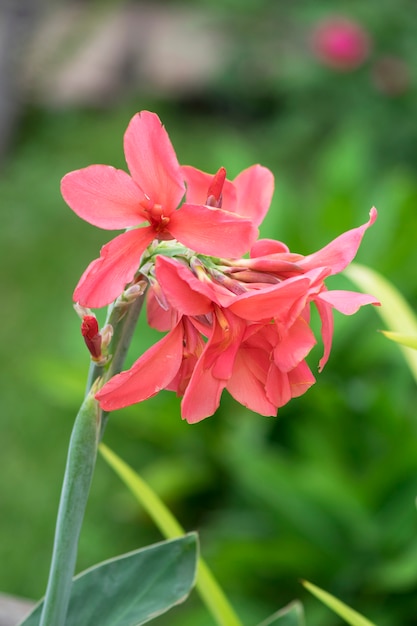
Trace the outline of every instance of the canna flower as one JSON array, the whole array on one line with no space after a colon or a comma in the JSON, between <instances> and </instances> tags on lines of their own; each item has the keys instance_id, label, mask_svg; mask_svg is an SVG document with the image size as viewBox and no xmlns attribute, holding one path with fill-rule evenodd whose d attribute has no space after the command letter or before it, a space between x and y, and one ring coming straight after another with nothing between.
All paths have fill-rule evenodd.
<instances>
[{"instance_id":1,"label":"canna flower","mask_svg":"<svg viewBox=\"0 0 417 626\"><path fill-rule=\"evenodd\" d=\"M311 38L311 47L314 54L322 63L337 70L344 71L354 70L361 65L369 55L371 44L369 35L360 24L343 16L328 18L320 21L313 31Z\"/></svg>"},{"instance_id":2,"label":"canna flower","mask_svg":"<svg viewBox=\"0 0 417 626\"><path fill-rule=\"evenodd\" d=\"M245 253L256 239L258 219L253 219L248 210L242 215L237 212L238 206L232 203L229 210L221 209L222 174L215 179L214 192L207 183L205 196L197 204L194 197L180 206L186 192L185 178L168 135L156 114L143 110L131 119L124 137L124 152L130 173L105 165L94 165L68 173L62 180L61 189L65 201L79 217L94 225L107 230L128 229L102 247L99 258L91 263L82 276L74 292L74 300L87 307L101 307L115 300L133 280L138 269L143 252L154 240L165 241L174 239L196 252L207 255L237 257ZM250 186L254 194L259 194L257 218L268 209L271 193L262 190L265 177L269 178L268 190L273 176L262 167L262 174L257 169L243 175L237 186L240 195ZM230 187L227 183L227 196Z\"/></svg>"},{"instance_id":3,"label":"canna flower","mask_svg":"<svg viewBox=\"0 0 417 626\"><path fill-rule=\"evenodd\" d=\"M343 270L355 256L365 231L376 220L376 210L372 209L367 223L342 235L316 253L306 256L291 253L283 243L263 239L252 246L251 258L236 260L216 259L217 264L201 255L191 260L158 255L155 261L155 280L148 303L148 320L153 327L170 332L138 359L128 371L119 374L106 383L96 396L104 410L114 410L152 397L162 389L172 390L182 397L181 412L183 418L193 423L212 415L218 407L224 388L243 405L263 415L276 415L278 408L305 392L316 381L305 359L317 341L309 325L311 304L316 305L322 323L321 332L324 350L319 369L323 368L329 357L333 332L333 308L349 316L366 304L379 304L373 296L342 290L327 290L324 279Z\"/></svg>"}]
</instances>

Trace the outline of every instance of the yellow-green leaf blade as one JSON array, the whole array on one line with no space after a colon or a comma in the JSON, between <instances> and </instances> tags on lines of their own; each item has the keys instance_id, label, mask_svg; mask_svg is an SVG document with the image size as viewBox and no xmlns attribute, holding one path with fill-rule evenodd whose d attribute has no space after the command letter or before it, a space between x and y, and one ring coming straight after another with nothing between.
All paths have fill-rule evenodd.
<instances>
[{"instance_id":1,"label":"yellow-green leaf blade","mask_svg":"<svg viewBox=\"0 0 417 626\"><path fill-rule=\"evenodd\" d=\"M377 626L359 613L342 602L332 595L308 581L302 581L303 586L322 602L324 604L348 623L352 626Z\"/></svg>"},{"instance_id":2,"label":"yellow-green leaf blade","mask_svg":"<svg viewBox=\"0 0 417 626\"><path fill-rule=\"evenodd\" d=\"M351 264L343 273L363 291L371 294L378 298L382 306L376 309L389 331L415 337L417 337L417 317L407 302L399 291L387 280L377 272L359 264ZM399 346L416 381L417 381L417 352L411 347L399 344Z\"/></svg>"},{"instance_id":3,"label":"yellow-green leaf blade","mask_svg":"<svg viewBox=\"0 0 417 626\"><path fill-rule=\"evenodd\" d=\"M168 539L179 537L185 534L184 530L169 510L158 496L136 472L110 449L101 442L99 449L102 456L124 483L153 520L163 535ZM198 564L196 588L206 606L219 626L242 626L241 623L210 570L203 559L199 558Z\"/></svg>"},{"instance_id":4,"label":"yellow-green leaf blade","mask_svg":"<svg viewBox=\"0 0 417 626\"><path fill-rule=\"evenodd\" d=\"M413 349L417 351L417 336L414 336L396 332L390 331L381 331L385 336L395 342Z\"/></svg>"}]
</instances>

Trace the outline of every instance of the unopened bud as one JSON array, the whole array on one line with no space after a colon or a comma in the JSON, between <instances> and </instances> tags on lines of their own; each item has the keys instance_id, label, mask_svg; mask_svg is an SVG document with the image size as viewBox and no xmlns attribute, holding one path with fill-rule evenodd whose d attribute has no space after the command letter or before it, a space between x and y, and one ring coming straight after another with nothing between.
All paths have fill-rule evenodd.
<instances>
[{"instance_id":1,"label":"unopened bud","mask_svg":"<svg viewBox=\"0 0 417 626\"><path fill-rule=\"evenodd\" d=\"M129 302L131 302L144 293L148 285L148 280L143 279L127 288L123 294L123 299Z\"/></svg>"},{"instance_id":2,"label":"unopened bud","mask_svg":"<svg viewBox=\"0 0 417 626\"><path fill-rule=\"evenodd\" d=\"M92 315L85 315L82 320L81 327L81 332L87 347L90 353L93 360L98 361L102 358L101 345L102 347L102 337L99 331L98 323L96 317Z\"/></svg>"},{"instance_id":3,"label":"unopened bud","mask_svg":"<svg viewBox=\"0 0 417 626\"><path fill-rule=\"evenodd\" d=\"M208 277L206 267L201 261L198 257L194 256L190 259L190 267L193 272L201 282L210 282L210 278Z\"/></svg>"},{"instance_id":4,"label":"unopened bud","mask_svg":"<svg viewBox=\"0 0 417 626\"><path fill-rule=\"evenodd\" d=\"M113 326L110 324L106 324L102 329L100 335L101 333L102 343L102 351L106 351L110 343L113 336Z\"/></svg>"},{"instance_id":5,"label":"unopened bud","mask_svg":"<svg viewBox=\"0 0 417 626\"><path fill-rule=\"evenodd\" d=\"M84 315L82 319L81 332L92 359L94 361L100 365L103 365L108 360L108 356L105 353L113 335L113 327L109 324L106 325L101 332L100 332L97 320L94 315Z\"/></svg>"},{"instance_id":6,"label":"unopened bud","mask_svg":"<svg viewBox=\"0 0 417 626\"><path fill-rule=\"evenodd\" d=\"M221 167L214 176L208 188L206 204L208 206L219 208L222 206L222 193L224 184L226 177L226 169L223 167Z\"/></svg>"},{"instance_id":7,"label":"unopened bud","mask_svg":"<svg viewBox=\"0 0 417 626\"><path fill-rule=\"evenodd\" d=\"M246 292L247 288L243 284L238 281L231 278L223 273L219 271L214 268L210 268L210 273L213 279L219 284L223 286L236 295L240 295Z\"/></svg>"}]
</instances>

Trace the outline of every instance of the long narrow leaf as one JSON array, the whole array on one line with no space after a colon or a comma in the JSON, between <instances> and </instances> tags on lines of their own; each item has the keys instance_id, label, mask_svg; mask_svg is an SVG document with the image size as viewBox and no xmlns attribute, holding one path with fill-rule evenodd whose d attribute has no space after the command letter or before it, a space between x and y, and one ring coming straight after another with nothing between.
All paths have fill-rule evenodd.
<instances>
[{"instance_id":1,"label":"long narrow leaf","mask_svg":"<svg viewBox=\"0 0 417 626\"><path fill-rule=\"evenodd\" d=\"M417 351L417 336L413 336L391 331L382 331L382 334L393 341L400 344L411 348Z\"/></svg>"},{"instance_id":2,"label":"long narrow leaf","mask_svg":"<svg viewBox=\"0 0 417 626\"><path fill-rule=\"evenodd\" d=\"M173 515L156 494L134 470L104 444L100 444L99 449L102 456L124 483L153 520L163 535L168 539L182 536L185 532ZM206 606L219 626L242 626L241 623L205 562L199 558L196 588Z\"/></svg>"},{"instance_id":3,"label":"long narrow leaf","mask_svg":"<svg viewBox=\"0 0 417 626\"><path fill-rule=\"evenodd\" d=\"M352 626L376 626L366 618L336 598L332 595L313 584L307 581L302 581L303 586L335 613L341 617L344 621Z\"/></svg>"},{"instance_id":4,"label":"long narrow leaf","mask_svg":"<svg viewBox=\"0 0 417 626\"><path fill-rule=\"evenodd\" d=\"M257 626L305 626L304 614L303 607L299 601L295 601L278 611L265 620Z\"/></svg>"},{"instance_id":5,"label":"long narrow leaf","mask_svg":"<svg viewBox=\"0 0 417 626\"><path fill-rule=\"evenodd\" d=\"M384 322L390 331L397 332L401 334L417 337L417 319L416 315L398 290L388 281L378 273L364 266L356 264L351 264L344 272L347 277L359 287L363 291L370 293L380 300L382 306L376 309ZM417 352L411 348L404 345L399 345L402 352L416 381L417 381Z\"/></svg>"}]
</instances>

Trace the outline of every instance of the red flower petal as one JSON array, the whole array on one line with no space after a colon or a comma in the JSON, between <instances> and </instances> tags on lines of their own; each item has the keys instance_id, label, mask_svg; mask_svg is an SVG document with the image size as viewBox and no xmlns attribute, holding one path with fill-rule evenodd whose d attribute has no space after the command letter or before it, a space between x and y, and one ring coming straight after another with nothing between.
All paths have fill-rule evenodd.
<instances>
[{"instance_id":1,"label":"red flower petal","mask_svg":"<svg viewBox=\"0 0 417 626\"><path fill-rule=\"evenodd\" d=\"M275 347L274 352L274 361L281 371L288 372L294 369L309 353L316 343L315 337L308 324L302 317L298 317L294 324L289 328L288 332Z\"/></svg>"},{"instance_id":2,"label":"red flower petal","mask_svg":"<svg viewBox=\"0 0 417 626\"><path fill-rule=\"evenodd\" d=\"M271 363L268 373L266 385L266 393L269 400L278 408L283 406L288 403L292 396L291 389L287 373L282 372L274 363Z\"/></svg>"},{"instance_id":3,"label":"red flower petal","mask_svg":"<svg viewBox=\"0 0 417 626\"><path fill-rule=\"evenodd\" d=\"M179 204L185 192L183 177L175 152L168 135L159 118L156 114L147 111L143 111L134 116L130 122L124 137L124 147L127 164L134 180L150 199L152 203L163 205L165 215L169 215Z\"/></svg>"},{"instance_id":4,"label":"red flower petal","mask_svg":"<svg viewBox=\"0 0 417 626\"><path fill-rule=\"evenodd\" d=\"M120 229L140 224L145 220L139 203L144 197L143 193L127 173L107 165L92 165L85 168L68 173L61 181L61 192L66 202L77 215L88 222L103 229Z\"/></svg>"},{"instance_id":5,"label":"red flower petal","mask_svg":"<svg viewBox=\"0 0 417 626\"><path fill-rule=\"evenodd\" d=\"M276 285L269 285L263 289L258 291L252 291L237 297L234 302L230 303L229 309L238 316L249 321L260 321L274 318L284 325L291 323L296 319L304 307L308 294L308 290L311 283L308 277L304 276L300 278L289 279Z\"/></svg>"},{"instance_id":6,"label":"red flower petal","mask_svg":"<svg viewBox=\"0 0 417 626\"><path fill-rule=\"evenodd\" d=\"M241 348L237 354L234 365L233 373L227 384L227 390L237 402L255 412L265 416L275 416L278 408L266 397L265 386L266 377L269 366L269 356L265 351L254 348Z\"/></svg>"},{"instance_id":7,"label":"red flower petal","mask_svg":"<svg viewBox=\"0 0 417 626\"><path fill-rule=\"evenodd\" d=\"M255 226L259 226L263 220L270 206L274 190L274 178L272 172L268 169L260 165L255 165L243 171L232 181L237 191L237 213L245 217L250 218Z\"/></svg>"},{"instance_id":8,"label":"red flower petal","mask_svg":"<svg viewBox=\"0 0 417 626\"><path fill-rule=\"evenodd\" d=\"M320 267L330 267L332 275L341 272L352 261L356 254L364 234L367 229L375 222L377 215L376 209L372 208L370 212L370 218L367 223L357 228L345 232L316 253L307 256L297 262L298 265L306 269L310 269Z\"/></svg>"},{"instance_id":9,"label":"red flower petal","mask_svg":"<svg viewBox=\"0 0 417 626\"><path fill-rule=\"evenodd\" d=\"M132 281L139 266L141 255L154 238L153 228L148 227L129 231L120 235L102 247L99 258L95 260L88 266L75 289L73 297L74 301L86 307L97 308L107 305L121 295L126 285Z\"/></svg>"},{"instance_id":10,"label":"red flower petal","mask_svg":"<svg viewBox=\"0 0 417 626\"><path fill-rule=\"evenodd\" d=\"M211 371L204 369L201 365L201 359L197 363L183 397L181 404L181 416L189 423L196 423L214 414L220 403L221 394L225 386L226 381L214 378Z\"/></svg>"},{"instance_id":11,"label":"red flower petal","mask_svg":"<svg viewBox=\"0 0 417 626\"><path fill-rule=\"evenodd\" d=\"M194 290L193 287L201 288L205 285L199 281L188 268L180 262L163 256L157 256L155 264L156 272L156 276L169 303L180 315L194 316L207 314L213 309L210 297L202 294L203 289Z\"/></svg>"},{"instance_id":12,"label":"red flower petal","mask_svg":"<svg viewBox=\"0 0 417 626\"><path fill-rule=\"evenodd\" d=\"M298 366L288 373L288 377L291 389L291 393L293 398L298 397L304 394L315 382L315 378L310 369L305 361L302 361Z\"/></svg>"},{"instance_id":13,"label":"red flower petal","mask_svg":"<svg viewBox=\"0 0 417 626\"><path fill-rule=\"evenodd\" d=\"M321 322L321 332L324 349L323 355L319 362L319 372L321 372L328 360L330 355L333 337L334 325L333 311L331 306L327 303L319 298L316 298L314 302L317 308Z\"/></svg>"},{"instance_id":14,"label":"red flower petal","mask_svg":"<svg viewBox=\"0 0 417 626\"><path fill-rule=\"evenodd\" d=\"M369 304L380 305L380 302L374 297L368 294L359 293L350 291L340 290L333 290L329 291L324 291L317 297L329 304L340 312L346 315L352 315L358 311L360 307Z\"/></svg>"},{"instance_id":15,"label":"red flower petal","mask_svg":"<svg viewBox=\"0 0 417 626\"><path fill-rule=\"evenodd\" d=\"M203 254L222 257L239 257L247 251L257 236L258 230L251 222L232 213L220 209L203 206L184 204L178 210L171 214L168 229L172 236L191 249Z\"/></svg>"},{"instance_id":16,"label":"red flower petal","mask_svg":"<svg viewBox=\"0 0 417 626\"><path fill-rule=\"evenodd\" d=\"M183 352L183 326L181 321L174 329L144 353L133 365L130 369L111 378L96 395L102 409L108 411L119 409L145 400L155 395L162 389L166 388L176 375L181 365Z\"/></svg>"}]
</instances>

